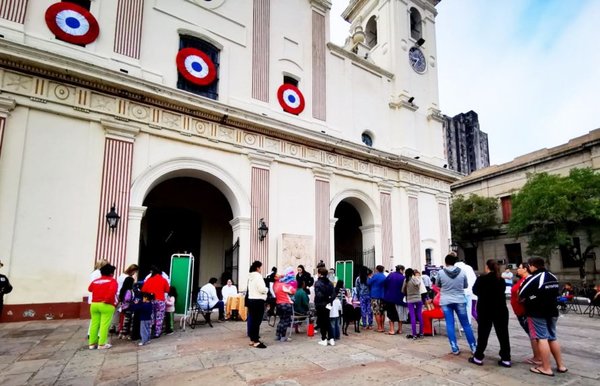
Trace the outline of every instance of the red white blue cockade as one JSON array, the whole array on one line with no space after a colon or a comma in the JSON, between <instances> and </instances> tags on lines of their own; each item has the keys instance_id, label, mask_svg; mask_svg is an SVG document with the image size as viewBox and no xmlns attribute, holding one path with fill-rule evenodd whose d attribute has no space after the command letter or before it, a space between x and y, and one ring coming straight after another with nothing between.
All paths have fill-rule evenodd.
<instances>
[{"instance_id":1,"label":"red white blue cockade","mask_svg":"<svg viewBox=\"0 0 600 386\"><path fill-rule=\"evenodd\" d=\"M76 4L67 2L60 2L52 5L46 10L45 17L46 23L49 29L60 39L67 42L75 44L89 44L97 39L99 32L99 26L97 21L93 15L86 9Z\"/></svg>"},{"instance_id":2,"label":"red white blue cockade","mask_svg":"<svg viewBox=\"0 0 600 386\"><path fill-rule=\"evenodd\" d=\"M305 101L302 93L298 88L291 84L284 84L279 87L277 94L278 99L280 104L284 111L297 115L301 113L304 109L305 105Z\"/></svg>"},{"instance_id":3,"label":"red white blue cockade","mask_svg":"<svg viewBox=\"0 0 600 386\"><path fill-rule=\"evenodd\" d=\"M180 74L187 80L197 85L204 86L210 85L216 78L216 67L208 55L198 49L192 48L184 48L179 51L176 58L177 67Z\"/></svg>"}]
</instances>

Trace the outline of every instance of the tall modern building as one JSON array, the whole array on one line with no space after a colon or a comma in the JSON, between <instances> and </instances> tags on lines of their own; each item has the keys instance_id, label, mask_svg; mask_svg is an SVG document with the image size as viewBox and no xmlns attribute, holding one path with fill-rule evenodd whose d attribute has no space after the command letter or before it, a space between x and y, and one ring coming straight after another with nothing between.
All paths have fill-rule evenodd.
<instances>
[{"instance_id":1,"label":"tall modern building","mask_svg":"<svg viewBox=\"0 0 600 386\"><path fill-rule=\"evenodd\" d=\"M468 175L474 171L489 166L489 157L488 138L487 134L480 130L478 115L473 111L459 114L453 117L444 116L445 120L446 147L448 163L449 168L462 174Z\"/></svg>"},{"instance_id":2,"label":"tall modern building","mask_svg":"<svg viewBox=\"0 0 600 386\"><path fill-rule=\"evenodd\" d=\"M132 262L139 265L144 276L152 264L169 272L172 253L194 254L193 285L195 289L213 277L231 276L245 290L249 266L255 260L281 268L303 264L311 272L321 259L330 267L338 260L353 260L357 265L398 264L420 268L427 263L440 264L449 247L449 186L459 176L445 167L443 118L439 111L435 24L438 0L353 0L342 15L350 22L348 43L342 48L329 42L330 0L125 0L103 1L10 0L0 2L0 257L16 291L5 297L3 320L79 316L94 262L106 258L121 271Z\"/></svg>"}]
</instances>

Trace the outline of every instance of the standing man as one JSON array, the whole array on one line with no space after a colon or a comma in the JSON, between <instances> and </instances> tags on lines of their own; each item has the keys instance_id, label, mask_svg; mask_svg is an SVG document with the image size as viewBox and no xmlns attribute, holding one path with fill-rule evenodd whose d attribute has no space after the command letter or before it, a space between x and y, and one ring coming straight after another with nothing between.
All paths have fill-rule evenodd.
<instances>
[{"instance_id":1,"label":"standing man","mask_svg":"<svg viewBox=\"0 0 600 386\"><path fill-rule=\"evenodd\" d=\"M371 306L376 322L378 332L385 332L384 323L385 318L384 303L384 282L386 278L385 274L383 272L385 268L381 265L377 265L375 274L366 281L370 289L371 299Z\"/></svg>"},{"instance_id":2,"label":"standing man","mask_svg":"<svg viewBox=\"0 0 600 386\"><path fill-rule=\"evenodd\" d=\"M550 353L555 358L558 373L564 373L568 371L563 362L559 344L556 337L556 324L558 319L557 298L559 294L559 283L555 275L545 269L544 258L530 258L528 262L531 275L524 281L518 295L524 301L530 337L537 340L538 351L542 361L542 365L529 368L534 373L549 376L554 375L550 366Z\"/></svg>"},{"instance_id":3,"label":"standing man","mask_svg":"<svg viewBox=\"0 0 600 386\"><path fill-rule=\"evenodd\" d=\"M0 319L2 315L3 306L3 302L4 294L7 294L11 292L13 288L10 283L6 275L0 274ZM2 262L0 260L0 268L4 267L3 266Z\"/></svg>"},{"instance_id":4,"label":"standing man","mask_svg":"<svg viewBox=\"0 0 600 386\"><path fill-rule=\"evenodd\" d=\"M513 274L511 271L509 266L507 266L505 270L501 275L505 282L505 293L509 295L513 284Z\"/></svg>"},{"instance_id":5,"label":"standing man","mask_svg":"<svg viewBox=\"0 0 600 386\"><path fill-rule=\"evenodd\" d=\"M472 325L471 317L474 317L477 321L476 311L476 307L473 307L476 305L478 297L473 293L472 289L477 277L472 267L464 262L463 261L459 261L454 265L461 269L465 273L467 280L467 286L464 290L466 301L467 313L469 324Z\"/></svg>"},{"instance_id":6,"label":"standing man","mask_svg":"<svg viewBox=\"0 0 600 386\"><path fill-rule=\"evenodd\" d=\"M384 296L385 306L388 312L389 326L390 327L388 335L402 334L402 322L407 319L407 306L403 299L404 295L401 290L405 280L404 271L404 266L400 265L397 265L394 272L390 273L384 280ZM398 328L396 331L394 327L394 322L398 322Z\"/></svg>"}]
</instances>

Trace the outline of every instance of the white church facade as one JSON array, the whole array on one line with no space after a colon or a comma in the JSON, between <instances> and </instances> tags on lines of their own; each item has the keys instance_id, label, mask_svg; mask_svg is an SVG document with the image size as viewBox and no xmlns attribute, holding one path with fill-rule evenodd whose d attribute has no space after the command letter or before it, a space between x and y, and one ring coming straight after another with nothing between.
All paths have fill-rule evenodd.
<instances>
[{"instance_id":1,"label":"white church facade","mask_svg":"<svg viewBox=\"0 0 600 386\"><path fill-rule=\"evenodd\" d=\"M13 0L0 2L0 258L15 290L5 298L3 321L51 317L78 317L94 262L106 258L121 271L131 263L139 264L143 275L153 263L168 271L171 254L187 252L195 255L195 286L228 272L244 290L249 266L254 259L262 261L265 268L304 265L311 273L319 260L332 267L337 260L354 260L357 265L401 265L422 269L425 264L441 265L450 245L449 203L450 185L458 177L445 166L443 120L438 104L435 22L437 0L352 0L343 15L350 23L350 37L343 48L329 42L330 0L126 0L104 1ZM107 223L108 213L115 213L121 218L114 228ZM259 227L269 227L262 236Z\"/></svg>"}]
</instances>

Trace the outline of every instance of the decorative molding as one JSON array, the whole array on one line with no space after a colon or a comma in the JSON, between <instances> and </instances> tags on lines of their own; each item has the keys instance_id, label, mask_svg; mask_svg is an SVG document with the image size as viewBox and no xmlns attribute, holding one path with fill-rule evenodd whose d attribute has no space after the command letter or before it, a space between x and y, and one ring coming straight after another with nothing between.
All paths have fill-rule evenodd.
<instances>
[{"instance_id":1,"label":"decorative molding","mask_svg":"<svg viewBox=\"0 0 600 386\"><path fill-rule=\"evenodd\" d=\"M119 122L102 119L101 118L100 122L106 132L107 136L112 136L117 139L129 141L133 142L135 138L140 131L140 127Z\"/></svg>"},{"instance_id":2,"label":"decorative molding","mask_svg":"<svg viewBox=\"0 0 600 386\"><path fill-rule=\"evenodd\" d=\"M252 167L256 167L264 169L270 169L271 165L274 160L274 158L273 157L262 154L256 153L249 153L248 158L252 166Z\"/></svg>"},{"instance_id":3,"label":"decorative molding","mask_svg":"<svg viewBox=\"0 0 600 386\"><path fill-rule=\"evenodd\" d=\"M408 186L404 188L409 198L418 198L419 194L421 190L418 186Z\"/></svg>"},{"instance_id":4,"label":"decorative molding","mask_svg":"<svg viewBox=\"0 0 600 386\"><path fill-rule=\"evenodd\" d=\"M129 206L129 212L128 217L129 221L137 220L141 220L145 214L147 207L143 206Z\"/></svg>"},{"instance_id":5,"label":"decorative molding","mask_svg":"<svg viewBox=\"0 0 600 386\"><path fill-rule=\"evenodd\" d=\"M391 98L390 102L388 104L389 107L393 109L398 109L405 108L413 112L418 110L419 106L415 104L408 101L409 98L410 97L404 94L400 94L398 95L393 95Z\"/></svg>"},{"instance_id":6,"label":"decorative molding","mask_svg":"<svg viewBox=\"0 0 600 386\"><path fill-rule=\"evenodd\" d=\"M377 183L380 193L392 194L391 193L394 186L393 182L389 181L381 181Z\"/></svg>"},{"instance_id":7,"label":"decorative molding","mask_svg":"<svg viewBox=\"0 0 600 386\"><path fill-rule=\"evenodd\" d=\"M444 117L439 109L432 107L431 106L428 110L427 117L428 120L433 120L442 123L446 122L445 121Z\"/></svg>"},{"instance_id":8,"label":"decorative molding","mask_svg":"<svg viewBox=\"0 0 600 386\"><path fill-rule=\"evenodd\" d=\"M4 97L0 97L0 117L7 117L12 110L16 107L16 101L13 99Z\"/></svg>"},{"instance_id":9,"label":"decorative molding","mask_svg":"<svg viewBox=\"0 0 600 386\"><path fill-rule=\"evenodd\" d=\"M394 78L394 74L380 67L357 55L350 51L345 50L345 49L334 44L330 42L327 44L327 48L333 53L348 59L352 60L357 66L373 73L376 75L388 78L388 79L393 80Z\"/></svg>"},{"instance_id":10,"label":"decorative molding","mask_svg":"<svg viewBox=\"0 0 600 386\"><path fill-rule=\"evenodd\" d=\"M330 180L333 175L333 171L330 169L316 168L311 169L316 180L330 181Z\"/></svg>"},{"instance_id":11,"label":"decorative molding","mask_svg":"<svg viewBox=\"0 0 600 386\"><path fill-rule=\"evenodd\" d=\"M232 231L235 233L240 230L249 230L250 228L250 218L248 217L236 217L230 221L229 222L232 228Z\"/></svg>"},{"instance_id":12,"label":"decorative molding","mask_svg":"<svg viewBox=\"0 0 600 386\"><path fill-rule=\"evenodd\" d=\"M332 1L328 0L310 0L311 5L312 9L318 11L324 15L328 12L329 12L332 6Z\"/></svg>"},{"instance_id":13,"label":"decorative molding","mask_svg":"<svg viewBox=\"0 0 600 386\"><path fill-rule=\"evenodd\" d=\"M437 203L442 204L448 204L449 200L450 200L451 194L447 193L438 193L435 195Z\"/></svg>"}]
</instances>

